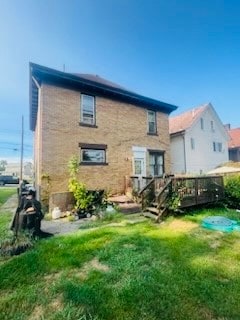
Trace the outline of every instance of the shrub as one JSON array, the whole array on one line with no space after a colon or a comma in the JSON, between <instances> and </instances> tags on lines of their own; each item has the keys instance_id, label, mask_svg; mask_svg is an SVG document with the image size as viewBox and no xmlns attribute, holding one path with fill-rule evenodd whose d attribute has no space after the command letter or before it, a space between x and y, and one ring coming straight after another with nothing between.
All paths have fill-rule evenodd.
<instances>
[{"instance_id":1,"label":"shrub","mask_svg":"<svg viewBox=\"0 0 240 320\"><path fill-rule=\"evenodd\" d=\"M234 208L239 208L240 206L240 175L237 175L233 176L226 177L224 182L225 186L225 202L229 207Z\"/></svg>"}]
</instances>

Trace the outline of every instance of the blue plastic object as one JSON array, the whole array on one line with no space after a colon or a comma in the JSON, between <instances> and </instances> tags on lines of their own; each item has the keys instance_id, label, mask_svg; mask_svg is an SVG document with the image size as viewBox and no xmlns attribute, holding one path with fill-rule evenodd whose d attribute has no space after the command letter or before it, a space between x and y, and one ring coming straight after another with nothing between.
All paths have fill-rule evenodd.
<instances>
[{"instance_id":1,"label":"blue plastic object","mask_svg":"<svg viewBox=\"0 0 240 320\"><path fill-rule=\"evenodd\" d=\"M224 217L222 216L210 216L204 219L203 218L202 225L203 227L208 229L221 231L226 232L231 232L235 230L240 231L240 226L238 225L236 220L232 220Z\"/></svg>"}]
</instances>

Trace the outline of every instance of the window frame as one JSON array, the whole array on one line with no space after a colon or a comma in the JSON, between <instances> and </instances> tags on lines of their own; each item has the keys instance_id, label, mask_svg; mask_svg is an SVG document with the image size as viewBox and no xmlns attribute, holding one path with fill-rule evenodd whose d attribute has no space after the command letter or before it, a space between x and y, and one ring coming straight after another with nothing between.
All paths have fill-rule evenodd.
<instances>
[{"instance_id":1,"label":"window frame","mask_svg":"<svg viewBox=\"0 0 240 320\"><path fill-rule=\"evenodd\" d=\"M200 124L201 130L204 130L204 120L201 116L200 120Z\"/></svg>"},{"instance_id":2,"label":"window frame","mask_svg":"<svg viewBox=\"0 0 240 320\"><path fill-rule=\"evenodd\" d=\"M88 166L95 165L100 165L100 166L104 165L108 165L107 161L106 163L107 154L106 149L107 151L107 145L103 144L95 144L79 143L80 151L80 165L84 165ZM103 162L95 161L87 161L83 160L83 151L86 151L84 150L98 151L102 151L104 156L104 160Z\"/></svg>"},{"instance_id":3,"label":"window frame","mask_svg":"<svg viewBox=\"0 0 240 320\"><path fill-rule=\"evenodd\" d=\"M195 140L192 136L190 139L191 150L195 150Z\"/></svg>"},{"instance_id":4,"label":"window frame","mask_svg":"<svg viewBox=\"0 0 240 320\"><path fill-rule=\"evenodd\" d=\"M148 152L149 156L148 154L149 159L148 163L149 169L149 173L151 176L151 169L150 171L151 165L152 167L153 165L154 175L152 176L156 177L159 176L163 176L165 172L165 152L160 150L153 150L149 149ZM162 169L162 174L158 175L155 175L156 170L156 166L160 166ZM162 158L162 164L158 164L156 161L156 158L159 156L163 157ZM150 163L150 156L154 156L154 164L152 165Z\"/></svg>"},{"instance_id":5,"label":"window frame","mask_svg":"<svg viewBox=\"0 0 240 320\"><path fill-rule=\"evenodd\" d=\"M92 95L84 93L81 93L80 106L80 124L84 126L92 127L96 127L96 97ZM83 105L84 97L91 97L93 100L93 108L92 112L93 118L93 123L90 123L85 120L84 119L83 112L84 110Z\"/></svg>"},{"instance_id":6,"label":"window frame","mask_svg":"<svg viewBox=\"0 0 240 320\"><path fill-rule=\"evenodd\" d=\"M214 125L214 121L212 119L210 122L211 131L214 132L215 132Z\"/></svg>"},{"instance_id":7,"label":"window frame","mask_svg":"<svg viewBox=\"0 0 240 320\"><path fill-rule=\"evenodd\" d=\"M223 151L223 144L224 143L220 142L213 141L213 152L215 152L222 153Z\"/></svg>"},{"instance_id":8,"label":"window frame","mask_svg":"<svg viewBox=\"0 0 240 320\"><path fill-rule=\"evenodd\" d=\"M150 135L157 135L157 112L152 110L147 110L147 134ZM154 123L154 130L155 128L154 132L152 132L148 129L150 129L150 123L153 123ZM149 114L152 113L154 116L154 122L151 121L151 122L150 121L149 117L150 118Z\"/></svg>"}]
</instances>

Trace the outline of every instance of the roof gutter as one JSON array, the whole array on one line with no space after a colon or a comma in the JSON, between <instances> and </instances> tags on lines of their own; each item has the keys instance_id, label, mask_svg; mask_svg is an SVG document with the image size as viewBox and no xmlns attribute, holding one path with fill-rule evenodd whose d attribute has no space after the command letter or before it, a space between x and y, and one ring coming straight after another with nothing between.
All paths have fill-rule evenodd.
<instances>
[{"instance_id":1,"label":"roof gutter","mask_svg":"<svg viewBox=\"0 0 240 320\"><path fill-rule=\"evenodd\" d=\"M87 85L93 89L98 89L115 95L119 95L131 99L144 102L154 107L159 107L164 109L168 114L172 112L177 109L177 106L173 105L163 102L150 98L137 94L131 92L123 89L112 88L109 86L102 84L86 79L80 77L73 74L69 74L61 71L56 70L41 66L36 64L30 63L30 67L32 71L32 75L38 73L44 77L44 75L50 77L56 78L60 78L67 81L74 82L81 85Z\"/></svg>"}]
</instances>

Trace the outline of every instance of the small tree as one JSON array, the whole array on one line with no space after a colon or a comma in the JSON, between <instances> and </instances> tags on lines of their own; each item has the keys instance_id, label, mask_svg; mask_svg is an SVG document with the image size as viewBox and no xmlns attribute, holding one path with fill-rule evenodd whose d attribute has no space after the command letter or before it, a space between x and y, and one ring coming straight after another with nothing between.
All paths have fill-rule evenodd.
<instances>
[{"instance_id":1,"label":"small tree","mask_svg":"<svg viewBox=\"0 0 240 320\"><path fill-rule=\"evenodd\" d=\"M0 160L0 171L5 171L7 163L7 161L5 160Z\"/></svg>"},{"instance_id":2,"label":"small tree","mask_svg":"<svg viewBox=\"0 0 240 320\"><path fill-rule=\"evenodd\" d=\"M69 182L68 185L69 191L73 193L74 198L76 202L75 208L78 210L78 209L82 210L86 210L90 207L92 203L93 197L91 194L89 194L84 184L78 181L77 176L78 170L79 172L79 166L78 159L75 155L69 160L68 164L68 168L70 176Z\"/></svg>"}]
</instances>

